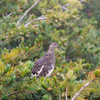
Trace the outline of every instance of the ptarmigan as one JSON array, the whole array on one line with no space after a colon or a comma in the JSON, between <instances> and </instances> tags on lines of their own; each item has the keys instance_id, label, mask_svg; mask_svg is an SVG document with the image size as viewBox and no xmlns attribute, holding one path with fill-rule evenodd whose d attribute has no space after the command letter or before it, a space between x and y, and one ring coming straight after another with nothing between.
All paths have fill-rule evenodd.
<instances>
[{"instance_id":1,"label":"ptarmigan","mask_svg":"<svg viewBox=\"0 0 100 100\"><path fill-rule=\"evenodd\" d=\"M55 66L55 54L54 49L60 46L55 42L53 42L49 47L49 48L46 54L42 57L36 61L34 63L33 69L31 70L32 74L31 73L31 78L33 78L33 76L40 77L49 77L53 71Z\"/></svg>"}]
</instances>

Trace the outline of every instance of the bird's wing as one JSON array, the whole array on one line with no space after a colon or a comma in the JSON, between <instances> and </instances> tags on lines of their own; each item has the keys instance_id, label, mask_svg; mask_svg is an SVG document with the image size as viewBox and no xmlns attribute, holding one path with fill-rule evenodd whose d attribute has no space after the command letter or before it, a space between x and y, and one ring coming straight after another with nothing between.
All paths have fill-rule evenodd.
<instances>
[{"instance_id":1,"label":"bird's wing","mask_svg":"<svg viewBox=\"0 0 100 100\"><path fill-rule=\"evenodd\" d=\"M54 69L54 65L52 64L51 66L45 65L42 70L38 76L39 78L40 76L43 77L50 76L52 72Z\"/></svg>"},{"instance_id":2,"label":"bird's wing","mask_svg":"<svg viewBox=\"0 0 100 100\"><path fill-rule=\"evenodd\" d=\"M34 65L32 70L31 71L33 76L38 76L44 67L44 65L42 65L42 63L41 59L39 59L33 63L36 65Z\"/></svg>"}]
</instances>

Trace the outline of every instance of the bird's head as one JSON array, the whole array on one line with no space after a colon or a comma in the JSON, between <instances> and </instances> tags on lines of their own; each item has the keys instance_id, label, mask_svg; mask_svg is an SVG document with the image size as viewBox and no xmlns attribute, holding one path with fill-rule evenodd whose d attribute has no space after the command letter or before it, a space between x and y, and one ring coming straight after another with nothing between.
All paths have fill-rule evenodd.
<instances>
[{"instance_id":1,"label":"bird's head","mask_svg":"<svg viewBox=\"0 0 100 100\"><path fill-rule=\"evenodd\" d=\"M55 48L59 48L60 46L55 42L53 42L49 47L49 49L54 50Z\"/></svg>"}]
</instances>

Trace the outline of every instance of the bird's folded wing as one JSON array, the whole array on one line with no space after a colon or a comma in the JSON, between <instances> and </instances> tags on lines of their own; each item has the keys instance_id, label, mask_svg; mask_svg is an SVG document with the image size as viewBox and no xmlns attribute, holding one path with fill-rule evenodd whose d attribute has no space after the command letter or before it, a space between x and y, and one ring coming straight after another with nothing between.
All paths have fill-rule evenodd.
<instances>
[{"instance_id":1,"label":"bird's folded wing","mask_svg":"<svg viewBox=\"0 0 100 100\"><path fill-rule=\"evenodd\" d=\"M53 64L50 66L44 66L42 70L39 75L39 76L44 77L49 77L53 71L54 69L54 65Z\"/></svg>"},{"instance_id":2,"label":"bird's folded wing","mask_svg":"<svg viewBox=\"0 0 100 100\"><path fill-rule=\"evenodd\" d=\"M33 76L38 76L41 72L43 70L44 66L45 65L41 64L41 61L37 62L39 61L36 61L34 67L33 65L33 69L31 71Z\"/></svg>"}]
</instances>

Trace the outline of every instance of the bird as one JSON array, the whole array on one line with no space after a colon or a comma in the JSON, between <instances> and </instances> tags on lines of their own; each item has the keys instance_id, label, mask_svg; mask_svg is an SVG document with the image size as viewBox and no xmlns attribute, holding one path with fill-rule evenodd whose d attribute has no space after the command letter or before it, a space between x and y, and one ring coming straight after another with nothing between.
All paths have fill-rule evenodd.
<instances>
[{"instance_id":1,"label":"bird","mask_svg":"<svg viewBox=\"0 0 100 100\"><path fill-rule=\"evenodd\" d=\"M54 49L60 47L58 44L59 43L54 42L52 43L51 43L48 50L44 55L45 56L43 56L36 61L35 60L34 65L31 71L31 77L29 78L33 78L35 75L37 78L42 77L49 77L53 71L55 66L55 54Z\"/></svg>"}]
</instances>

